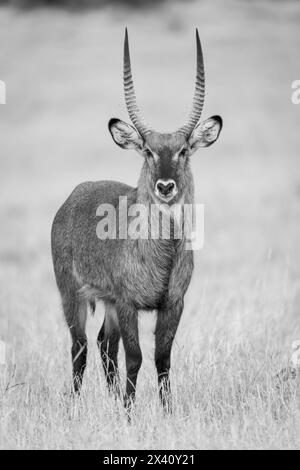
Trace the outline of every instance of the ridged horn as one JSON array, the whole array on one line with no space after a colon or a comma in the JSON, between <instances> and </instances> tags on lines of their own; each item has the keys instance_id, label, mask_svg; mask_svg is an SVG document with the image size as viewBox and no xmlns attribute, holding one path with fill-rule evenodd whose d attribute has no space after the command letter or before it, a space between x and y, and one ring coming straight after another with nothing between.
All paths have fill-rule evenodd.
<instances>
[{"instance_id":1,"label":"ridged horn","mask_svg":"<svg viewBox=\"0 0 300 470\"><path fill-rule=\"evenodd\" d=\"M130 54L129 50L128 33L127 28L125 28L124 52L123 67L123 76L124 90L125 100L128 112L131 120L134 125L140 134L144 136L151 131L150 127L146 123L138 107L135 93L132 75L131 68Z\"/></svg>"},{"instance_id":2,"label":"ridged horn","mask_svg":"<svg viewBox=\"0 0 300 470\"><path fill-rule=\"evenodd\" d=\"M200 118L202 111L204 103L205 91L205 77L203 56L202 49L199 37L198 29L196 29L196 39L197 59L196 74L195 89L193 101L193 106L188 118L188 120L186 124L180 128L176 131L188 137L189 137L192 132L197 124Z\"/></svg>"}]
</instances>

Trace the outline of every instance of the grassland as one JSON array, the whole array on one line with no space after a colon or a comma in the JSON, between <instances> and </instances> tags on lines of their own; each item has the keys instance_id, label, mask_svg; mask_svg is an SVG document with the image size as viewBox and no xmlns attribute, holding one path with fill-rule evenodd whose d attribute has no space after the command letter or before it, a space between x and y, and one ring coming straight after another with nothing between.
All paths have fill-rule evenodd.
<instances>
[{"instance_id":1,"label":"grassland","mask_svg":"<svg viewBox=\"0 0 300 470\"><path fill-rule=\"evenodd\" d=\"M0 366L0 447L22 449L117 448L195 449L300 448L299 390L297 380L277 381L273 377L288 364L292 340L300 338L300 203L299 127L300 107L291 103L291 81L299 79L300 5L296 2L230 2L204 2L166 3L159 8L145 11L107 8L74 13L61 9L19 11L0 7L0 79L7 83L7 104L0 107L0 339L7 344L7 364ZM137 91L142 108L148 120L159 129L173 129L182 123L190 106L194 76L194 27L198 25L205 53L207 94L204 116L222 114L225 128L217 144L194 155L192 164L195 178L197 201L205 204L205 247L196 254L196 267L173 352L172 381L175 404L174 414L165 418L158 404L153 356L154 314L141 314L141 340L144 360L138 383L136 406L131 426L127 421L121 406L107 395L95 341L103 316L101 304L87 326L90 341L89 360L82 396L74 401L69 396L71 376L69 334L64 324L52 269L49 239L51 222L57 209L76 184L84 180L113 179L135 184L141 167L140 157L115 147L107 131L107 120L114 115L127 120L122 94L121 60L124 25L129 27ZM124 372L124 358L121 350L121 367Z\"/></svg>"}]
</instances>

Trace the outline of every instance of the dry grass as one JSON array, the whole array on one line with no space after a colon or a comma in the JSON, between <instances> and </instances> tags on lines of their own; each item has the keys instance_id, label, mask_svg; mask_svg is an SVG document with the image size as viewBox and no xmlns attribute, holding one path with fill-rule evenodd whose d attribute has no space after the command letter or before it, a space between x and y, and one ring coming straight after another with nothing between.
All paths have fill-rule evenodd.
<instances>
[{"instance_id":1,"label":"dry grass","mask_svg":"<svg viewBox=\"0 0 300 470\"><path fill-rule=\"evenodd\" d=\"M0 448L300 448L299 394L296 381L274 382L275 374L288 364L291 342L300 337L299 301L300 297L299 215L300 181L298 156L299 148L299 107L291 104L291 81L298 78L296 62L300 45L299 29L300 7L296 2L217 2L204 1L182 5L173 3L147 13L107 9L74 14L69 12L40 10L24 13L0 7L0 44L0 78L7 83L7 105L0 107L1 132L0 265L0 339L7 343L7 366L0 366ZM128 425L121 406L107 395L95 341L103 314L101 306L95 318L89 322L90 351L82 398L70 400L70 339L63 320L51 265L49 238L51 221L57 208L77 183L84 180L111 178L135 184L141 164L139 157L114 147L106 128L108 118L115 115L127 120L121 90L121 48L125 23L131 32L134 69L141 106L154 126L174 128L182 122L191 100L194 66L193 26L199 26L205 52L208 87L205 116L218 113L224 117L225 126L219 143L193 157L193 166L197 190L197 201L205 204L205 248L196 255L196 269L186 300L186 307L174 346L172 380L175 402L174 415L165 418L158 404L153 356L153 338L154 314L144 314L141 322L144 363L139 377L136 407L132 425Z\"/></svg>"}]
</instances>

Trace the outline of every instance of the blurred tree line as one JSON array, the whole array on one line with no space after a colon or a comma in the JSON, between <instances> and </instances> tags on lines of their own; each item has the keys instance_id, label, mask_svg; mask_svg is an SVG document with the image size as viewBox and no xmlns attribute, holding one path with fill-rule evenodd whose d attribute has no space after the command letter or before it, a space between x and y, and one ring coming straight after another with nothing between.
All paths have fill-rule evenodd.
<instances>
[{"instance_id":1,"label":"blurred tree line","mask_svg":"<svg viewBox=\"0 0 300 470\"><path fill-rule=\"evenodd\" d=\"M156 4L162 0L0 0L0 5L10 5L22 8L30 8L42 6L53 7L58 7L60 6L74 8L97 7L108 5L117 5L119 4L131 6L142 7L143 5Z\"/></svg>"}]
</instances>

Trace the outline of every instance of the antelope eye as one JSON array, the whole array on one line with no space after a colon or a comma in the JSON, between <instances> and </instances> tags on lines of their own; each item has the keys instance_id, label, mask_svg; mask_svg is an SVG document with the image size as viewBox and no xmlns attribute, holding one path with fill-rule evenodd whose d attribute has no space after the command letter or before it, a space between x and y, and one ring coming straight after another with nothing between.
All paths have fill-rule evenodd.
<instances>
[{"instance_id":1,"label":"antelope eye","mask_svg":"<svg viewBox=\"0 0 300 470\"><path fill-rule=\"evenodd\" d=\"M186 157L187 153L187 148L184 148L180 151L179 156L180 157Z\"/></svg>"},{"instance_id":2,"label":"antelope eye","mask_svg":"<svg viewBox=\"0 0 300 470\"><path fill-rule=\"evenodd\" d=\"M151 157L153 157L153 155L151 151L147 148L146 147L145 152L146 156L150 158Z\"/></svg>"}]
</instances>

